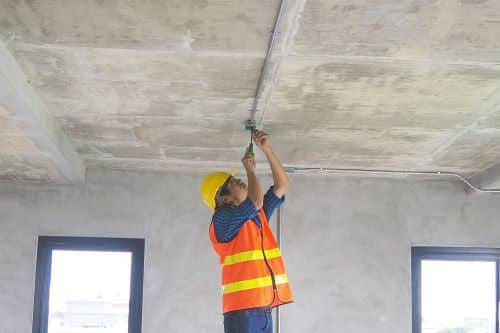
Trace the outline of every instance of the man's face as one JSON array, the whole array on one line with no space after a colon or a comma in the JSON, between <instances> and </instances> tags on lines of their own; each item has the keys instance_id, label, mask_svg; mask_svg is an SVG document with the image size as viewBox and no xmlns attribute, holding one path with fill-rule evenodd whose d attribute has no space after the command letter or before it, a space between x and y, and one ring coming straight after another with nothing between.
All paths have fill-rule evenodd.
<instances>
[{"instance_id":1,"label":"man's face","mask_svg":"<svg viewBox=\"0 0 500 333\"><path fill-rule=\"evenodd\" d=\"M240 178L231 177L225 186L223 190L224 194L222 196L223 202L233 206L237 206L243 202L247 198L248 192L247 186Z\"/></svg>"}]
</instances>

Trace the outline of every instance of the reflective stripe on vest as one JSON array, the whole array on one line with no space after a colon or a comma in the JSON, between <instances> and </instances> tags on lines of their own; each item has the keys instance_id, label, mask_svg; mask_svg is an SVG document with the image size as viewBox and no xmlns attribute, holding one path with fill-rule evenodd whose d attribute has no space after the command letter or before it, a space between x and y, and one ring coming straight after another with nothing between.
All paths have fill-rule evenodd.
<instances>
[{"instance_id":1,"label":"reflective stripe on vest","mask_svg":"<svg viewBox=\"0 0 500 333\"><path fill-rule=\"evenodd\" d=\"M262 250L255 250L253 251L248 251L240 252L230 256L226 256L223 263L224 266L232 265L238 263L255 260L263 260L264 258ZM265 250L265 257L268 259L276 258L281 256L279 248L275 248L273 249Z\"/></svg>"},{"instance_id":2,"label":"reflective stripe on vest","mask_svg":"<svg viewBox=\"0 0 500 333\"><path fill-rule=\"evenodd\" d=\"M265 212L262 208L258 213L261 221L261 228L252 220L248 220L241 228L235 237L230 242L218 242L216 235L213 220L209 228L209 234L212 245L220 259L222 284L221 288L223 313L245 309L249 309L270 306L274 307L293 302L293 298L279 247L267 220Z\"/></svg>"},{"instance_id":3,"label":"reflective stripe on vest","mask_svg":"<svg viewBox=\"0 0 500 333\"><path fill-rule=\"evenodd\" d=\"M227 294L240 291L271 286L272 284L272 280L271 276L264 277L241 281L230 283L223 285L223 294ZM288 283L288 278L286 274L276 275L275 280L276 285Z\"/></svg>"}]
</instances>

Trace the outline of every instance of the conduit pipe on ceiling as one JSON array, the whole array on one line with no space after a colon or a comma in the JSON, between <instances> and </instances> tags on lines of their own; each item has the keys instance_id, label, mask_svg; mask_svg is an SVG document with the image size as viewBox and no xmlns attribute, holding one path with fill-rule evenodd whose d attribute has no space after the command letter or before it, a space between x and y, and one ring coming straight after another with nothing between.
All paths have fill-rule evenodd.
<instances>
[{"instance_id":1,"label":"conduit pipe on ceiling","mask_svg":"<svg viewBox=\"0 0 500 333\"><path fill-rule=\"evenodd\" d=\"M250 110L250 117L247 121L245 126L247 130L252 130L256 128L255 115L258 109L258 105L262 95L263 91L263 83L265 78L267 77L269 64L281 19L285 5L285 0L281 0L279 6L278 13L275 20L272 32L268 45L267 52L261 70L259 79L257 85L255 95L252 106ZM277 228L278 238L278 246L281 247L281 211L282 210L278 209L278 224ZM281 332L281 320L280 309L278 306L276 309L276 332L279 333ZM264 119L263 117L260 119Z\"/></svg>"},{"instance_id":2,"label":"conduit pipe on ceiling","mask_svg":"<svg viewBox=\"0 0 500 333\"><path fill-rule=\"evenodd\" d=\"M457 178L465 184L470 188L477 192L482 193L500 193L500 189L483 189L478 187L473 184L468 180L462 176L456 173L451 172L431 171L426 172L424 171L417 171L395 170L371 169L358 169L318 167L305 167L285 166L285 171L288 173L306 173L310 172L329 173L350 173L379 174L389 174L396 175L394 174L411 175L423 175L443 177L453 177Z\"/></svg>"},{"instance_id":3,"label":"conduit pipe on ceiling","mask_svg":"<svg viewBox=\"0 0 500 333\"><path fill-rule=\"evenodd\" d=\"M443 177L453 177L457 178L462 182L475 191L481 193L500 193L500 189L483 189L476 186L459 174L450 172L432 171L426 172L399 170L387 170L365 169L350 169L334 168L312 167L297 167L289 166L285 168L288 173L303 172L312 172L353 173L378 174L390 174L423 175ZM257 85L255 95L252 106L250 110L251 114L249 119L246 124L246 129L252 130L256 127L255 118L255 114L258 110L258 106L263 90L263 84L264 80L267 76L270 58L271 58L279 26L285 5L286 0L281 0L269 42L266 54Z\"/></svg>"},{"instance_id":4,"label":"conduit pipe on ceiling","mask_svg":"<svg viewBox=\"0 0 500 333\"><path fill-rule=\"evenodd\" d=\"M280 3L278 13L275 20L271 36L268 45L267 51L261 71L259 79L257 85L255 95L252 106L250 110L250 118L247 122L246 128L250 130L255 127L255 114L258 110L258 106L263 90L263 84L264 80L267 76L269 64L269 61L271 57L279 26L285 5L285 0L281 0Z\"/></svg>"}]
</instances>

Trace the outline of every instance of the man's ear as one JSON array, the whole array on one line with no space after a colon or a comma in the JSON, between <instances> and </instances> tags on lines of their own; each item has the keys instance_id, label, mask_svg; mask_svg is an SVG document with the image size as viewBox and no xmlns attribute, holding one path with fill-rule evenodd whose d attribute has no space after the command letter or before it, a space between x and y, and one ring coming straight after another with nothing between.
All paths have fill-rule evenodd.
<instances>
[{"instance_id":1,"label":"man's ear","mask_svg":"<svg viewBox=\"0 0 500 333\"><path fill-rule=\"evenodd\" d=\"M222 196L221 199L224 204L230 204L230 199L226 196Z\"/></svg>"}]
</instances>

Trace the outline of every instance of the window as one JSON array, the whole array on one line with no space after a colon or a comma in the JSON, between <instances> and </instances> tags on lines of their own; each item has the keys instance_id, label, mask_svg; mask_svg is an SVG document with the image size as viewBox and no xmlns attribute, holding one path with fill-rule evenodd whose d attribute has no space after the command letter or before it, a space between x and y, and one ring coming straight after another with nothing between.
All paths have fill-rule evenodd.
<instances>
[{"instance_id":1,"label":"window","mask_svg":"<svg viewBox=\"0 0 500 333\"><path fill-rule=\"evenodd\" d=\"M38 244L33 321L33 333L137 333L141 331L144 258L144 239L65 237L39 236Z\"/></svg>"},{"instance_id":2,"label":"window","mask_svg":"<svg viewBox=\"0 0 500 333\"><path fill-rule=\"evenodd\" d=\"M413 309L413 333L499 333L498 319L499 301L498 294L500 249L434 247L412 247L412 287Z\"/></svg>"}]
</instances>

